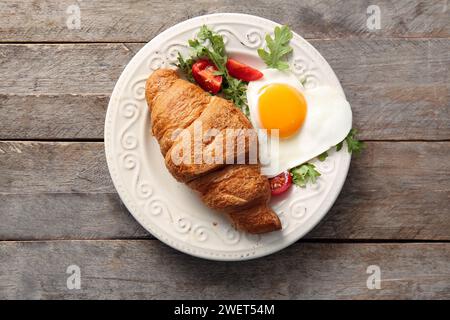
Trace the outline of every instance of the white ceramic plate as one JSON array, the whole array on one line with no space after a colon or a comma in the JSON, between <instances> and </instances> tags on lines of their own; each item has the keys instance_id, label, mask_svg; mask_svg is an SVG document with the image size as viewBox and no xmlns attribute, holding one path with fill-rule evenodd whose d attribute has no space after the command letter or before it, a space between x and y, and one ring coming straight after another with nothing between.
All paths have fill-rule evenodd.
<instances>
[{"instance_id":1,"label":"white ceramic plate","mask_svg":"<svg viewBox=\"0 0 450 320\"><path fill-rule=\"evenodd\" d=\"M105 144L107 161L113 182L123 202L138 222L157 238L174 248L191 255L214 260L245 260L270 254L286 247L305 235L323 218L336 199L346 178L350 162L349 152L332 152L325 162L314 161L322 175L316 184L304 188L292 187L288 195L272 200L271 204L282 221L283 230L263 235L251 235L236 231L225 217L207 208L192 190L175 180L167 171L156 139L151 136L149 116L144 94L145 81L151 72L162 67L171 67L176 60L177 52L188 53L187 40L195 36L200 26L205 24L224 36L228 53L256 67L264 67L255 50L264 44L265 33L272 33L277 23L255 16L228 13L200 16L180 23L161 33L142 48L125 68L113 91L108 108L105 125ZM292 71L306 80L306 87L327 84L343 91L337 78L325 59L306 41L295 33L290 45L295 49L290 62Z\"/></svg>"}]
</instances>

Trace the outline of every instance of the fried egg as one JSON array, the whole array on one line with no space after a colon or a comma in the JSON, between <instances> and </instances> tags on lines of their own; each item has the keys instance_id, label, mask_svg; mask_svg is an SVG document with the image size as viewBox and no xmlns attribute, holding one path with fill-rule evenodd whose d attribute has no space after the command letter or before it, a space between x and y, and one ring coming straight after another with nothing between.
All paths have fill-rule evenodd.
<instances>
[{"instance_id":1,"label":"fried egg","mask_svg":"<svg viewBox=\"0 0 450 320\"><path fill-rule=\"evenodd\" d=\"M352 114L350 106L342 92L329 86L317 86L311 89L306 89L295 75L288 71L281 71L274 69L261 70L264 75L261 79L248 83L247 96L251 121L255 128L264 130L258 130L259 146L259 154L262 165L262 173L269 176L274 176L284 171L304 163L316 157L342 141L346 137L352 126ZM273 141L275 138L278 146L270 145L266 141Z\"/></svg>"}]
</instances>

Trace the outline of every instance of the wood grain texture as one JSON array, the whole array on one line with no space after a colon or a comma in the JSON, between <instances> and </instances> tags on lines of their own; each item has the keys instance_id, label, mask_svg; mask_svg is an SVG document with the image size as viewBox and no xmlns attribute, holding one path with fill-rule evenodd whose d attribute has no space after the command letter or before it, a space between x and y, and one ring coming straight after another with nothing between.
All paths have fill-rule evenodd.
<instances>
[{"instance_id":1,"label":"wood grain texture","mask_svg":"<svg viewBox=\"0 0 450 320\"><path fill-rule=\"evenodd\" d=\"M31 95L57 95L66 94L87 95L110 94L116 81L127 63L142 46L142 44L24 44L16 45L3 43L0 47L0 66L4 70L0 77L2 83L0 94Z\"/></svg>"},{"instance_id":2,"label":"wood grain texture","mask_svg":"<svg viewBox=\"0 0 450 320\"><path fill-rule=\"evenodd\" d=\"M104 118L109 96L123 68L143 44L59 44L55 45L0 45L0 67L6 71L0 74L0 118L6 119L0 123L0 139L102 139ZM360 129L360 138L374 140L404 140L409 139L432 140L445 140L450 138L450 39L416 40L319 40L311 42L325 57L338 75L353 109L355 126Z\"/></svg>"},{"instance_id":3,"label":"wood grain texture","mask_svg":"<svg viewBox=\"0 0 450 320\"><path fill-rule=\"evenodd\" d=\"M261 16L290 26L305 38L380 37L450 37L450 12L446 1L422 1L406 0L396 1L380 0L376 1L381 13L381 30L371 30L367 27L368 7L374 4L371 0L338 0L326 1L310 0L302 1L248 0L244 2L236 0L214 1L199 0L186 2L181 0L170 1L156 0L150 2L143 0L100 0L79 2L68 0L21 1L17 0L9 0L0 2L0 40L5 41L23 41L46 42L71 41L118 42L147 41L172 25L192 17L209 13L224 12L246 13ZM66 24L71 15L69 5L78 4L81 15L80 29L70 30Z\"/></svg>"},{"instance_id":4,"label":"wood grain texture","mask_svg":"<svg viewBox=\"0 0 450 320\"><path fill-rule=\"evenodd\" d=\"M450 299L450 244L324 244L298 243L271 256L256 260L236 263L215 262L198 259L178 252L155 240L135 241L92 241L0 242L0 299L26 298L31 299L245 299L440 299ZM81 290L68 290L66 286L68 265L79 265L81 272ZM381 270L381 290L369 290L366 284L368 276L366 270L369 265L378 265Z\"/></svg>"},{"instance_id":5,"label":"wood grain texture","mask_svg":"<svg viewBox=\"0 0 450 320\"><path fill-rule=\"evenodd\" d=\"M116 193L38 193L36 194L0 194L0 218L2 222L0 226L0 241L13 239L28 240L56 239L60 240L67 239L126 239L153 238L141 225L137 223L125 207Z\"/></svg>"},{"instance_id":6,"label":"wood grain texture","mask_svg":"<svg viewBox=\"0 0 450 320\"><path fill-rule=\"evenodd\" d=\"M2 120L0 123L0 139L44 139L48 140L55 139L96 139L103 138L104 121L109 100L109 96L95 95L74 95L70 94L54 95L0 95L0 116Z\"/></svg>"},{"instance_id":7,"label":"wood grain texture","mask_svg":"<svg viewBox=\"0 0 450 320\"><path fill-rule=\"evenodd\" d=\"M0 142L0 239L6 240L29 239L88 239L133 238L149 237L147 233L138 225L120 202L110 179L105 160L103 143L9 142ZM448 205L450 197L450 164L447 160L450 142L369 142L361 157L353 159L347 181L339 198L325 220L306 238L311 239L391 239L450 240L450 209Z\"/></svg>"},{"instance_id":8,"label":"wood grain texture","mask_svg":"<svg viewBox=\"0 0 450 320\"><path fill-rule=\"evenodd\" d=\"M304 0L191 1L99 0L37 0L29 1L7 0L0 3L0 140L46 140L50 141L0 141L0 299L90 299L135 299L139 298L212 299L450 299L450 165L448 158L450 147L450 13L448 1L389 0ZM105 114L110 94L124 67L144 44L165 29L191 17L216 12L239 12L257 15L285 24L310 41L328 61L338 76L352 106L355 126L360 129L360 138L370 140L362 156L353 160L342 193L326 217L305 239L278 253L259 260L236 263L209 262L182 254L153 239L131 216L114 189L107 169L103 142L50 142L55 140L102 140ZM72 263L81 267L82 290L68 290L66 269ZM381 9L381 29L372 31L367 28L368 6L374 4ZM381 267L381 290L367 290L368 265ZM81 29L72 31L67 27L68 5L78 5L81 13ZM447 241L443 243L375 243L371 240L386 241Z\"/></svg>"}]
</instances>

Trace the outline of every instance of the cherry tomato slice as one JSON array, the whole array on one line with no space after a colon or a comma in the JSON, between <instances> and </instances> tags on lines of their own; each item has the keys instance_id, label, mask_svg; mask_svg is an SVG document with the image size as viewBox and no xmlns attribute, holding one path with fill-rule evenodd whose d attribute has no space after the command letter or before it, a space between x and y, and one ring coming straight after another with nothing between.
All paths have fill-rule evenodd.
<instances>
[{"instance_id":1,"label":"cherry tomato slice","mask_svg":"<svg viewBox=\"0 0 450 320\"><path fill-rule=\"evenodd\" d=\"M269 179L270 186L272 195L279 195L285 192L289 189L292 184L292 178L291 174L287 171L284 172L274 177Z\"/></svg>"},{"instance_id":2,"label":"cherry tomato slice","mask_svg":"<svg viewBox=\"0 0 450 320\"><path fill-rule=\"evenodd\" d=\"M195 80L204 90L209 92L213 94L217 94L220 91L222 83L222 76L213 74L218 70L215 65L208 60L202 59L194 63L192 67L192 74Z\"/></svg>"},{"instance_id":3,"label":"cherry tomato slice","mask_svg":"<svg viewBox=\"0 0 450 320\"><path fill-rule=\"evenodd\" d=\"M232 77L248 82L257 80L263 77L263 73L245 64L233 59L228 59L226 65L228 72Z\"/></svg>"}]
</instances>

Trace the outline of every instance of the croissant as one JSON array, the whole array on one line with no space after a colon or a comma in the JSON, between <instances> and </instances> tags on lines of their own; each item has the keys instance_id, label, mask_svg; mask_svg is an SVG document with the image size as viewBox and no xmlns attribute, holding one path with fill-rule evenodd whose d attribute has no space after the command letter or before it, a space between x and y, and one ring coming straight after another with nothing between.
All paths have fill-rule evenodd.
<instances>
[{"instance_id":1,"label":"croissant","mask_svg":"<svg viewBox=\"0 0 450 320\"><path fill-rule=\"evenodd\" d=\"M219 149L225 159L231 158L235 160L242 156L246 157L249 153L249 144L245 142L245 148L226 148L224 142L216 137L198 142L193 141L192 135L187 140L179 133L181 129L189 133L194 133L198 119L202 125L202 133L213 128L220 132L225 132L229 129L251 129L252 125L242 112L231 102L220 97L210 95L197 86L179 77L176 71L168 69L159 69L150 75L146 83L145 94L151 117L151 127L152 133L159 142L161 152L165 159L166 167L177 181L185 183L199 194L202 200L208 207L226 214L236 228L254 234L264 233L281 229L281 223L278 217L268 205L270 198L270 188L268 179L260 174L260 166L257 162L253 164L228 164L224 161L195 161L194 147L188 148L189 152L184 152L186 143L198 144L204 158L207 154L211 157L217 156ZM239 137L234 135L231 139L232 145L237 145ZM191 161L175 161L176 157ZM252 137L245 137L246 142Z\"/></svg>"}]
</instances>

